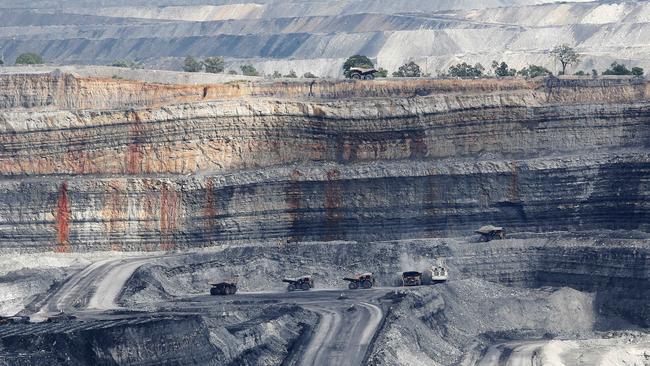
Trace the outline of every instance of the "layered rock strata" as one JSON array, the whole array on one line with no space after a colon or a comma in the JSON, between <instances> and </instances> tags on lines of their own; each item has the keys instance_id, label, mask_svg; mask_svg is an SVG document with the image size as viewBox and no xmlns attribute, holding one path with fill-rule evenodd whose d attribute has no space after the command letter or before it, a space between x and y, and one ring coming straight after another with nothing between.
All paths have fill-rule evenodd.
<instances>
[{"instance_id":1,"label":"layered rock strata","mask_svg":"<svg viewBox=\"0 0 650 366\"><path fill-rule=\"evenodd\" d=\"M648 230L650 107L648 85L638 80L465 81L349 82L242 84L180 86L79 78L65 74L5 75L2 90L5 109L0 112L0 165L3 175L0 184L0 237L4 250L146 250L196 247L234 241L267 240L363 240L411 238L464 233L488 222L501 223L513 231L570 230L603 228Z\"/></svg>"}]
</instances>

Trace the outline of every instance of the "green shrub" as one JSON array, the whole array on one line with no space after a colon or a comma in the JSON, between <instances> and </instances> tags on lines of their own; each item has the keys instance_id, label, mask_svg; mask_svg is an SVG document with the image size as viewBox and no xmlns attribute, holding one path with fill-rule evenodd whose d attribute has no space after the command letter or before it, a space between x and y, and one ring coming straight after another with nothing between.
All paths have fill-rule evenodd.
<instances>
[{"instance_id":1,"label":"green shrub","mask_svg":"<svg viewBox=\"0 0 650 366\"><path fill-rule=\"evenodd\" d=\"M243 75L248 76L259 76L259 74L255 67L253 65L249 64L247 64L240 66L240 68Z\"/></svg>"},{"instance_id":2,"label":"green shrub","mask_svg":"<svg viewBox=\"0 0 650 366\"><path fill-rule=\"evenodd\" d=\"M395 77L420 77L421 75L421 70L419 66L415 62L411 61L411 62L405 64L399 67L398 71L394 72L393 75Z\"/></svg>"},{"instance_id":3,"label":"green shrub","mask_svg":"<svg viewBox=\"0 0 650 366\"><path fill-rule=\"evenodd\" d=\"M459 64L451 66L448 71L448 75L452 77L467 78L475 78L482 77L485 69L479 62L473 66L464 62Z\"/></svg>"},{"instance_id":4,"label":"green shrub","mask_svg":"<svg viewBox=\"0 0 650 366\"><path fill-rule=\"evenodd\" d=\"M221 73L224 71L225 67L224 59L221 57L209 57L205 59L204 58L203 64L205 68L205 71L209 73Z\"/></svg>"},{"instance_id":5,"label":"green shrub","mask_svg":"<svg viewBox=\"0 0 650 366\"><path fill-rule=\"evenodd\" d=\"M513 69L510 68L507 63L503 62L499 63L498 61L493 61L491 65L495 76L500 77L514 76L517 72L517 70Z\"/></svg>"},{"instance_id":6,"label":"green shrub","mask_svg":"<svg viewBox=\"0 0 650 366\"><path fill-rule=\"evenodd\" d=\"M16 58L15 63L17 65L26 65L43 64L44 62L43 58L39 55L35 53L23 53Z\"/></svg>"},{"instance_id":7,"label":"green shrub","mask_svg":"<svg viewBox=\"0 0 650 366\"><path fill-rule=\"evenodd\" d=\"M377 72L375 74L376 77L381 78L386 78L388 75L388 70L387 70L383 68L379 68Z\"/></svg>"},{"instance_id":8,"label":"green shrub","mask_svg":"<svg viewBox=\"0 0 650 366\"><path fill-rule=\"evenodd\" d=\"M191 56L187 56L184 61L183 70L186 72L198 72L202 70L202 66L203 66L201 63Z\"/></svg>"},{"instance_id":9,"label":"green shrub","mask_svg":"<svg viewBox=\"0 0 650 366\"><path fill-rule=\"evenodd\" d=\"M552 75L551 71L542 66L536 65L529 65L529 66L518 71L517 74L526 78L534 78L536 77Z\"/></svg>"}]
</instances>

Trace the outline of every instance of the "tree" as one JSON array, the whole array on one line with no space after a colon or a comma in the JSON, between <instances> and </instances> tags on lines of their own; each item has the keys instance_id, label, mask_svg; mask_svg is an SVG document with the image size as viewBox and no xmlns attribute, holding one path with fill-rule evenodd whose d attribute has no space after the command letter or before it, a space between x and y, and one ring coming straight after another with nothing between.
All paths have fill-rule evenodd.
<instances>
[{"instance_id":1,"label":"tree","mask_svg":"<svg viewBox=\"0 0 650 366\"><path fill-rule=\"evenodd\" d=\"M592 69L591 73L592 77L593 78L597 78L598 76L598 71L596 69Z\"/></svg>"},{"instance_id":2,"label":"tree","mask_svg":"<svg viewBox=\"0 0 650 366\"><path fill-rule=\"evenodd\" d=\"M288 78L297 78L297 75L295 71L294 70L290 70L290 72L283 77Z\"/></svg>"},{"instance_id":3,"label":"tree","mask_svg":"<svg viewBox=\"0 0 650 366\"><path fill-rule=\"evenodd\" d=\"M622 64L618 64L617 62L613 62L610 66L610 68L606 70L601 74L606 75L632 75L632 71L627 68L626 65Z\"/></svg>"},{"instance_id":4,"label":"tree","mask_svg":"<svg viewBox=\"0 0 650 366\"><path fill-rule=\"evenodd\" d=\"M415 62L411 61L411 62L405 64L399 67L398 71L393 73L394 78L395 77L420 77L421 75L421 70L419 66Z\"/></svg>"},{"instance_id":5,"label":"tree","mask_svg":"<svg viewBox=\"0 0 650 366\"><path fill-rule=\"evenodd\" d=\"M632 73L632 75L639 76L643 76L644 74L644 69L640 67L633 67L631 71Z\"/></svg>"},{"instance_id":6,"label":"tree","mask_svg":"<svg viewBox=\"0 0 650 366\"><path fill-rule=\"evenodd\" d=\"M191 56L187 56L184 61L183 70L186 72L197 72L201 71L203 65L201 63Z\"/></svg>"},{"instance_id":7,"label":"tree","mask_svg":"<svg viewBox=\"0 0 650 366\"><path fill-rule=\"evenodd\" d=\"M205 67L205 71L209 73L221 73L224 71L225 67L224 59L221 57L209 57L205 59L204 58L203 64Z\"/></svg>"},{"instance_id":8,"label":"tree","mask_svg":"<svg viewBox=\"0 0 650 366\"><path fill-rule=\"evenodd\" d=\"M0 65L4 65L4 60L2 59L0 59Z\"/></svg>"},{"instance_id":9,"label":"tree","mask_svg":"<svg viewBox=\"0 0 650 366\"><path fill-rule=\"evenodd\" d=\"M259 76L259 74L255 67L253 65L249 64L244 64L246 65L241 65L240 68L242 72L243 75L248 76Z\"/></svg>"},{"instance_id":10,"label":"tree","mask_svg":"<svg viewBox=\"0 0 650 366\"><path fill-rule=\"evenodd\" d=\"M15 61L16 66L17 65L26 65L43 64L44 62L43 58L39 55L35 53L23 53L18 56Z\"/></svg>"},{"instance_id":11,"label":"tree","mask_svg":"<svg viewBox=\"0 0 650 366\"><path fill-rule=\"evenodd\" d=\"M347 59L343 65L344 75L347 79L351 77L350 72L350 68L354 67L369 68L373 68L374 66L373 62L367 57L362 55L353 55Z\"/></svg>"},{"instance_id":12,"label":"tree","mask_svg":"<svg viewBox=\"0 0 650 366\"><path fill-rule=\"evenodd\" d=\"M502 77L513 76L518 72L514 69L512 69L504 62L499 63L498 61L493 61L491 66L496 77Z\"/></svg>"},{"instance_id":13,"label":"tree","mask_svg":"<svg viewBox=\"0 0 650 366\"><path fill-rule=\"evenodd\" d=\"M584 71L581 70L575 73L574 74L574 75L579 76L584 76L588 74Z\"/></svg>"},{"instance_id":14,"label":"tree","mask_svg":"<svg viewBox=\"0 0 650 366\"><path fill-rule=\"evenodd\" d=\"M529 66L518 71L517 74L526 78L536 78L536 77L552 75L552 72L544 67L537 65L529 65Z\"/></svg>"},{"instance_id":15,"label":"tree","mask_svg":"<svg viewBox=\"0 0 650 366\"><path fill-rule=\"evenodd\" d=\"M466 78L477 78L482 76L485 69L479 62L473 66L464 62L459 64L451 66L448 71L448 75L453 77Z\"/></svg>"},{"instance_id":16,"label":"tree","mask_svg":"<svg viewBox=\"0 0 650 366\"><path fill-rule=\"evenodd\" d=\"M306 72L303 76L303 78L316 78L318 77L314 74L310 72Z\"/></svg>"},{"instance_id":17,"label":"tree","mask_svg":"<svg viewBox=\"0 0 650 366\"><path fill-rule=\"evenodd\" d=\"M560 62L562 66L562 70L561 75L564 75L566 73L566 69L568 65L577 65L580 61L581 57L575 50L575 49L566 44L562 44L553 48L551 52L556 61Z\"/></svg>"}]
</instances>

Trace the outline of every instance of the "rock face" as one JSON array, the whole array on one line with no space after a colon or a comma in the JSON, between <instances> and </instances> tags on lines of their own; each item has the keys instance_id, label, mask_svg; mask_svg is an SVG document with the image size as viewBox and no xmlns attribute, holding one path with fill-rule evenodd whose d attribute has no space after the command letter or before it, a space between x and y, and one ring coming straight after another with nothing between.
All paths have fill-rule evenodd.
<instances>
[{"instance_id":1,"label":"rock face","mask_svg":"<svg viewBox=\"0 0 650 366\"><path fill-rule=\"evenodd\" d=\"M3 109L0 113L0 164L3 174L0 184L0 238L3 250L147 250L196 247L231 241L266 240L360 240L410 238L465 233L487 222L499 223L514 231L570 230L606 228L648 230L650 108L648 84L631 79L565 80L547 82L499 81L468 82L424 80L393 82L256 83L188 86L147 84L131 81L79 78L66 74L34 74L1 77Z\"/></svg>"},{"instance_id":2,"label":"rock face","mask_svg":"<svg viewBox=\"0 0 650 366\"><path fill-rule=\"evenodd\" d=\"M622 61L650 69L647 35L650 31L648 16L650 5L643 1L613 2L609 1L505 0L451 0L439 1L417 0L344 0L330 1L298 0L183 1L182 5L171 0L109 2L104 0L69 1L64 4L49 0L27 2L12 0L2 3L0 43L6 61L11 62L22 52L40 52L49 62L104 65L126 59L178 70L187 54L197 57L222 56L227 59L229 69L239 71L240 64L252 62L262 72L269 75L276 71L286 74L293 69L300 75L310 72L320 76L340 76L342 64L347 57L359 53L367 55L392 73L406 62L416 61L426 73L436 73L462 61L489 66L493 60L503 60L518 70L532 63L554 68L554 62L547 51L558 44L566 43L576 47L583 55L583 62L572 71L597 69L602 71L614 61Z\"/></svg>"}]
</instances>

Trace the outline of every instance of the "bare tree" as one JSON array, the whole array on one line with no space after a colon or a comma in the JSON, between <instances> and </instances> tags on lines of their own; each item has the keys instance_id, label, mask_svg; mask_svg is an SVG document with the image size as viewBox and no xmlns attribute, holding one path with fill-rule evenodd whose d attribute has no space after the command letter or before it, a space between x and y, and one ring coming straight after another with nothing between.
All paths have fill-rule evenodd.
<instances>
[{"instance_id":1,"label":"bare tree","mask_svg":"<svg viewBox=\"0 0 650 366\"><path fill-rule=\"evenodd\" d=\"M568 65L575 65L579 63L581 58L580 54L575 51L575 49L566 44L564 44L554 47L551 53L555 59L561 63L562 67L562 74L565 74Z\"/></svg>"}]
</instances>

